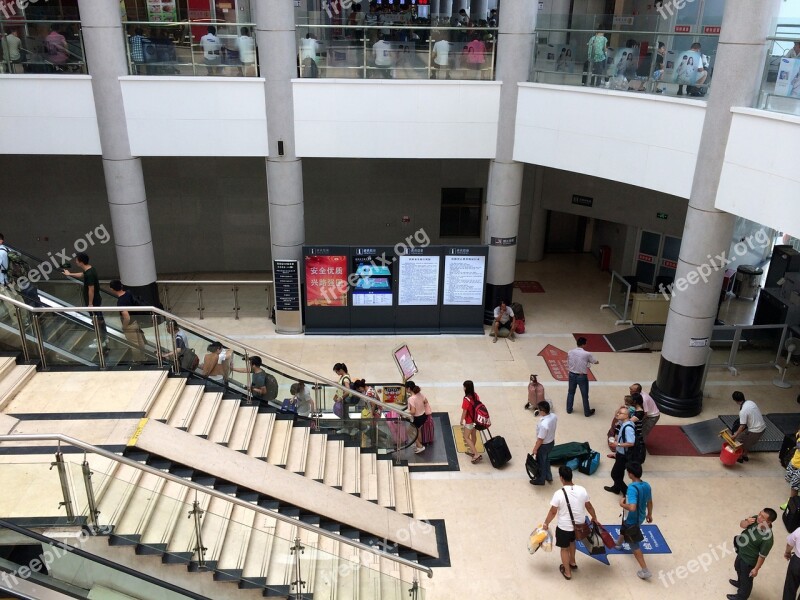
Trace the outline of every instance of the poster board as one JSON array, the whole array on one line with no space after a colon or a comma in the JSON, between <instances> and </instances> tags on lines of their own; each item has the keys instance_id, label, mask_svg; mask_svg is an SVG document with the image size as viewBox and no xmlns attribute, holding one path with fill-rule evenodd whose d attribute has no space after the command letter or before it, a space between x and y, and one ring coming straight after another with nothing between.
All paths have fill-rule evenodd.
<instances>
[{"instance_id":1,"label":"poster board","mask_svg":"<svg viewBox=\"0 0 800 600\"><path fill-rule=\"evenodd\" d=\"M418 371L417 367L409 349L407 343L393 350L393 356L404 381L411 379Z\"/></svg>"},{"instance_id":2,"label":"poster board","mask_svg":"<svg viewBox=\"0 0 800 600\"><path fill-rule=\"evenodd\" d=\"M350 328L349 295L349 276L350 252L349 246L304 246L303 251L303 276L305 283L305 303L306 333L339 333Z\"/></svg>"},{"instance_id":3,"label":"poster board","mask_svg":"<svg viewBox=\"0 0 800 600\"><path fill-rule=\"evenodd\" d=\"M404 254L398 255L396 274L397 304L395 311L395 327L397 332L424 334L439 333L439 307L441 296L441 264L442 246L428 246L426 247L408 248Z\"/></svg>"},{"instance_id":4,"label":"poster board","mask_svg":"<svg viewBox=\"0 0 800 600\"><path fill-rule=\"evenodd\" d=\"M350 303L351 333L365 333L388 334L394 333L394 309L396 294L394 271L397 264L392 246L351 247L350 271L353 275L350 282Z\"/></svg>"},{"instance_id":5,"label":"poster board","mask_svg":"<svg viewBox=\"0 0 800 600\"><path fill-rule=\"evenodd\" d=\"M483 334L483 326L486 280L486 268L488 260L488 246L451 246L445 248L442 290L442 304L440 310L440 332L445 333L466 333Z\"/></svg>"},{"instance_id":6,"label":"poster board","mask_svg":"<svg viewBox=\"0 0 800 600\"><path fill-rule=\"evenodd\" d=\"M781 58L774 91L775 95L789 97L800 98L800 59Z\"/></svg>"}]
</instances>

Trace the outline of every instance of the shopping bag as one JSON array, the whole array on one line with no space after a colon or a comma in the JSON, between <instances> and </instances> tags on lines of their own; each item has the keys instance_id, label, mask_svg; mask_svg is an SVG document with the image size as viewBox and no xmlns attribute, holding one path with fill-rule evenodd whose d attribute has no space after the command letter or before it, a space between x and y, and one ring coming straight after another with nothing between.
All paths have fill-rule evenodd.
<instances>
[{"instance_id":1,"label":"shopping bag","mask_svg":"<svg viewBox=\"0 0 800 600\"><path fill-rule=\"evenodd\" d=\"M597 524L598 529L603 541L604 545L609 549L614 548L616 544L616 542L613 537L601 524Z\"/></svg>"},{"instance_id":2,"label":"shopping bag","mask_svg":"<svg viewBox=\"0 0 800 600\"><path fill-rule=\"evenodd\" d=\"M595 523L593 523L590 532L589 536L581 541L584 546L590 555L598 555L606 553L606 547L599 526Z\"/></svg>"},{"instance_id":3,"label":"shopping bag","mask_svg":"<svg viewBox=\"0 0 800 600\"><path fill-rule=\"evenodd\" d=\"M536 480L539 475L539 466L538 462L535 457L528 453L525 464L527 473L531 481Z\"/></svg>"},{"instance_id":4,"label":"shopping bag","mask_svg":"<svg viewBox=\"0 0 800 600\"><path fill-rule=\"evenodd\" d=\"M537 550L542 549L546 552L552 551L552 537L548 529L541 524L540 524L530 534L528 541L528 550L530 554L534 554Z\"/></svg>"}]
</instances>

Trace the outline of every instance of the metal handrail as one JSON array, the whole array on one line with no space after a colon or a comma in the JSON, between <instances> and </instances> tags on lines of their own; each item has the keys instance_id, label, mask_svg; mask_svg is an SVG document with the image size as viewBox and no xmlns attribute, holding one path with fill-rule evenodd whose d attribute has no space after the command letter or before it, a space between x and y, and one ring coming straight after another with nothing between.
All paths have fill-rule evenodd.
<instances>
[{"instance_id":1,"label":"metal handrail","mask_svg":"<svg viewBox=\"0 0 800 600\"><path fill-rule=\"evenodd\" d=\"M0 442L39 441L55 441L62 442L167 480L177 484L184 485L194 490L257 512L342 543L404 565L427 574L429 578L433 577L432 569L401 557L390 554L346 537L306 523L233 496L179 477L172 474L138 462L64 434L16 434L12 435L0 435Z\"/></svg>"},{"instance_id":2,"label":"metal handrail","mask_svg":"<svg viewBox=\"0 0 800 600\"><path fill-rule=\"evenodd\" d=\"M274 280L156 280L155 284L174 285L190 285L194 284L209 285L217 284L232 285L244 285L248 284L259 285L264 285L273 284Z\"/></svg>"},{"instance_id":3,"label":"metal handrail","mask_svg":"<svg viewBox=\"0 0 800 600\"><path fill-rule=\"evenodd\" d=\"M610 34L641 35L671 37L720 37L720 34L705 33L699 32L692 32L686 33L682 32L660 31L640 31L614 30L606 28L581 29L561 28L539 28L537 27L533 33L555 32L562 33L589 33L594 34L600 31Z\"/></svg>"},{"instance_id":4,"label":"metal handrail","mask_svg":"<svg viewBox=\"0 0 800 600\"><path fill-rule=\"evenodd\" d=\"M365 25L367 24L355 25L346 24L340 25L318 24L296 24L296 28L342 29L372 29L376 30L385 29L392 29L405 30L409 29L426 30L435 30L439 31L450 30L465 32L485 31L492 32L498 32L498 27L459 26L455 27L451 26L421 25L416 24L400 25L389 24L381 25Z\"/></svg>"},{"instance_id":5,"label":"metal handrail","mask_svg":"<svg viewBox=\"0 0 800 600\"><path fill-rule=\"evenodd\" d=\"M236 347L243 349L249 356L256 355L265 357L270 361L303 375L313 381L337 388L349 395L379 406L388 411L393 411L397 414L409 420L413 420L413 415L392 404L387 404L377 399L373 398L326 378L320 376L300 367L273 356L214 331L153 306L136 307L137 312L149 312L184 325L192 332L198 331L213 340L219 341L231 348ZM11 304L32 313L89 312L101 312L118 313L130 310L132 307L77 307L73 306L61 307L32 307L0 293L0 300Z\"/></svg>"}]
</instances>

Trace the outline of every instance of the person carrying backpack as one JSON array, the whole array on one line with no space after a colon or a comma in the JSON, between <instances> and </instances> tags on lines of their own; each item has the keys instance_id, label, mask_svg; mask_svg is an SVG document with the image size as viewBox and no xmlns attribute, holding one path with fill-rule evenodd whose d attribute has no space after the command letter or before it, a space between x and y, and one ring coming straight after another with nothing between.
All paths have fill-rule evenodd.
<instances>
[{"instance_id":1,"label":"person carrying backpack","mask_svg":"<svg viewBox=\"0 0 800 600\"><path fill-rule=\"evenodd\" d=\"M123 333L133 348L134 361L141 362L145 359L144 349L147 342L138 321L133 316L131 311L124 310L120 312L120 317ZM117 279L110 281L109 286L113 294L118 297L117 304L120 307L128 307L139 306L133 295L129 290L125 290L121 281Z\"/></svg>"},{"instance_id":2,"label":"person carrying backpack","mask_svg":"<svg viewBox=\"0 0 800 600\"><path fill-rule=\"evenodd\" d=\"M611 475L613 482L613 486L604 486L604 490L616 494L626 494L628 485L624 482L624 478L629 457L628 452L635 446L635 426L630 420L630 414L627 406L621 406L617 411L616 418L620 423L620 427L616 441L610 443L611 448L615 451L615 462L611 471Z\"/></svg>"},{"instance_id":3,"label":"person carrying backpack","mask_svg":"<svg viewBox=\"0 0 800 600\"><path fill-rule=\"evenodd\" d=\"M474 384L470 379L463 382L464 397L462 401L462 414L460 422L463 428L464 440L469 449L467 453L471 458L471 463L476 464L482 460L482 454L478 453L476 448L477 434L477 420L479 416L479 407L483 405L474 389Z\"/></svg>"}]
</instances>

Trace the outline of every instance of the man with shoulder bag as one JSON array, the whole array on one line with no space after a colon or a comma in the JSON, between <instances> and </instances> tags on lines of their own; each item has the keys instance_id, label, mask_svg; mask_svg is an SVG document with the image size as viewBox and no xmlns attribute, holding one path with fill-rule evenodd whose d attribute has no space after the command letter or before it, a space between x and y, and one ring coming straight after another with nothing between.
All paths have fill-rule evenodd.
<instances>
[{"instance_id":1,"label":"man with shoulder bag","mask_svg":"<svg viewBox=\"0 0 800 600\"><path fill-rule=\"evenodd\" d=\"M559 468L559 475L563 488L553 494L550 509L543 523L544 528L548 528L550 523L554 518L558 517L555 538L556 544L560 549L562 563L558 568L565 579L570 580L572 576L572 571L577 570L575 542L582 540L589 536L590 526L585 522L587 513L591 518L592 523L599 523L594 508L590 502L588 492L581 486L572 483L573 473L570 467L564 465Z\"/></svg>"}]
</instances>

